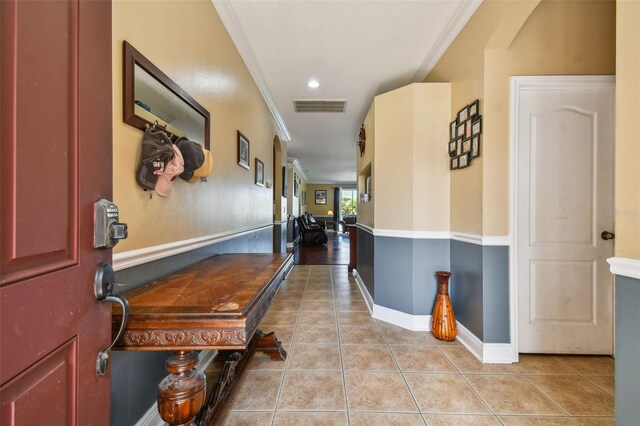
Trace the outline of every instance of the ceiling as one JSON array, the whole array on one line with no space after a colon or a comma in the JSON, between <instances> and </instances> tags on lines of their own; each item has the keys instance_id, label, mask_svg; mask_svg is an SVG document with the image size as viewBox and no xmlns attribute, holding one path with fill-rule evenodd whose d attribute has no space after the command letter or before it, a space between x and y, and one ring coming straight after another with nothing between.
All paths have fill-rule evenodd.
<instances>
[{"instance_id":1,"label":"ceiling","mask_svg":"<svg viewBox=\"0 0 640 426\"><path fill-rule=\"evenodd\" d=\"M212 0L225 26L253 77L288 144L288 156L297 158L309 183L354 183L356 179L356 163L358 132L374 96L424 79L479 5L481 0L353 0L334 1L326 0ZM293 101L325 99L347 100L345 113L295 113ZM306 85L311 78L317 80L321 85L314 90Z\"/></svg>"}]
</instances>

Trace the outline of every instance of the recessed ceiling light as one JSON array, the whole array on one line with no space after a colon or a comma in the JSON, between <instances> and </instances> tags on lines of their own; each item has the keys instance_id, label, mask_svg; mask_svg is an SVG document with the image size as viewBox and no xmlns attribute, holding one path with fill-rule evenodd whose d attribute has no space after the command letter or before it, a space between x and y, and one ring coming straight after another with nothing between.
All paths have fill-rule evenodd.
<instances>
[{"instance_id":1,"label":"recessed ceiling light","mask_svg":"<svg viewBox=\"0 0 640 426\"><path fill-rule=\"evenodd\" d=\"M317 80L313 79L311 80L309 80L309 82L307 84L308 87L313 88L318 88L320 84L319 83Z\"/></svg>"}]
</instances>

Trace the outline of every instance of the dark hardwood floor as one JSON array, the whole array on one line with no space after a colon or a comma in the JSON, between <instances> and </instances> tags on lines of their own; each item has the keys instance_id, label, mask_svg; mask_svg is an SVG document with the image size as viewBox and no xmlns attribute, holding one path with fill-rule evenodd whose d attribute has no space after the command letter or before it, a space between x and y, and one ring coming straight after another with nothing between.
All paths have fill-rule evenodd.
<instances>
[{"instance_id":1,"label":"dark hardwood floor","mask_svg":"<svg viewBox=\"0 0 640 426\"><path fill-rule=\"evenodd\" d=\"M299 243L294 246L294 261L296 265L348 265L349 261L349 237L348 233L336 232L328 232L328 243L325 245L313 246L315 245L303 246Z\"/></svg>"}]
</instances>

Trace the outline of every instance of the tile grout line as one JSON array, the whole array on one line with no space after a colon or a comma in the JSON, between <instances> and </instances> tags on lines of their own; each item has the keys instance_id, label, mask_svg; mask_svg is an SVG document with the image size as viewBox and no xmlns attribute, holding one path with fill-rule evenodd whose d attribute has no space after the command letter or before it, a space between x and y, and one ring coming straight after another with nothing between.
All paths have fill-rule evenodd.
<instances>
[{"instance_id":1,"label":"tile grout line","mask_svg":"<svg viewBox=\"0 0 640 426\"><path fill-rule=\"evenodd\" d=\"M453 366L456 370L462 379L476 395L489 411L495 418L500 424L504 426L504 423L500 420L498 416L492 409L489 405L481 396L473 386L471 385L457 365L455 363L447 354L442 348L441 346L436 344L438 349ZM431 337L434 339L436 337Z\"/></svg>"},{"instance_id":2,"label":"tile grout line","mask_svg":"<svg viewBox=\"0 0 640 426\"><path fill-rule=\"evenodd\" d=\"M343 384L344 398L347 421L347 425L350 426L350 413L347 392L347 388L345 371L343 358L342 353L342 347L340 329L338 315L337 300L334 293L333 266L330 266L332 294L334 301L334 316L336 321L336 325L338 341L338 347L340 363L342 379L343 379Z\"/></svg>"},{"instance_id":3,"label":"tile grout line","mask_svg":"<svg viewBox=\"0 0 640 426\"><path fill-rule=\"evenodd\" d=\"M291 338L290 347L290 353L288 353L283 372L275 403L271 425L272 426L276 423L275 422L276 416L278 412L278 407L280 400L281 395L284 387L284 383L288 369L289 359L290 355L293 353L293 349L298 329L299 318L301 314L302 310L302 300L301 304L298 310L294 327L293 333ZM305 285L303 293L303 299L306 292L306 288L308 279L310 274L310 268L309 268L305 282Z\"/></svg>"},{"instance_id":4,"label":"tile grout line","mask_svg":"<svg viewBox=\"0 0 640 426\"><path fill-rule=\"evenodd\" d=\"M547 399L550 401L564 413L567 417L571 417L571 415L565 410L554 400L540 389L532 382L525 377L524 375L520 375L520 377L532 386L539 392Z\"/></svg>"},{"instance_id":5,"label":"tile grout line","mask_svg":"<svg viewBox=\"0 0 640 426\"><path fill-rule=\"evenodd\" d=\"M397 367L413 401L422 421L425 426L427 423L424 417L424 414L421 409L408 382L406 377L400 366L392 349L391 348L386 336L382 328L377 320L375 320L377 326L379 331L382 335L388 350L389 350L396 366Z\"/></svg>"}]
</instances>

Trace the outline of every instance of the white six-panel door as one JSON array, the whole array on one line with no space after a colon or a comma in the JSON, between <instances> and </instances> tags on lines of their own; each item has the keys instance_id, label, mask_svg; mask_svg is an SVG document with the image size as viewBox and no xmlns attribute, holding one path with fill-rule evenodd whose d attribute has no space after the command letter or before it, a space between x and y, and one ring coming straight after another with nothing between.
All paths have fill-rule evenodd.
<instances>
[{"instance_id":1,"label":"white six-panel door","mask_svg":"<svg viewBox=\"0 0 640 426\"><path fill-rule=\"evenodd\" d=\"M600 239L602 231L613 231L613 159L614 137L614 99L615 85L613 77L572 76L568 77L515 77L521 80L528 79L526 84L521 86L517 97L515 142L516 208L516 276L518 291L518 351L528 353L612 354L613 346L613 285L606 261L613 253L613 241Z\"/></svg>"}]
</instances>

